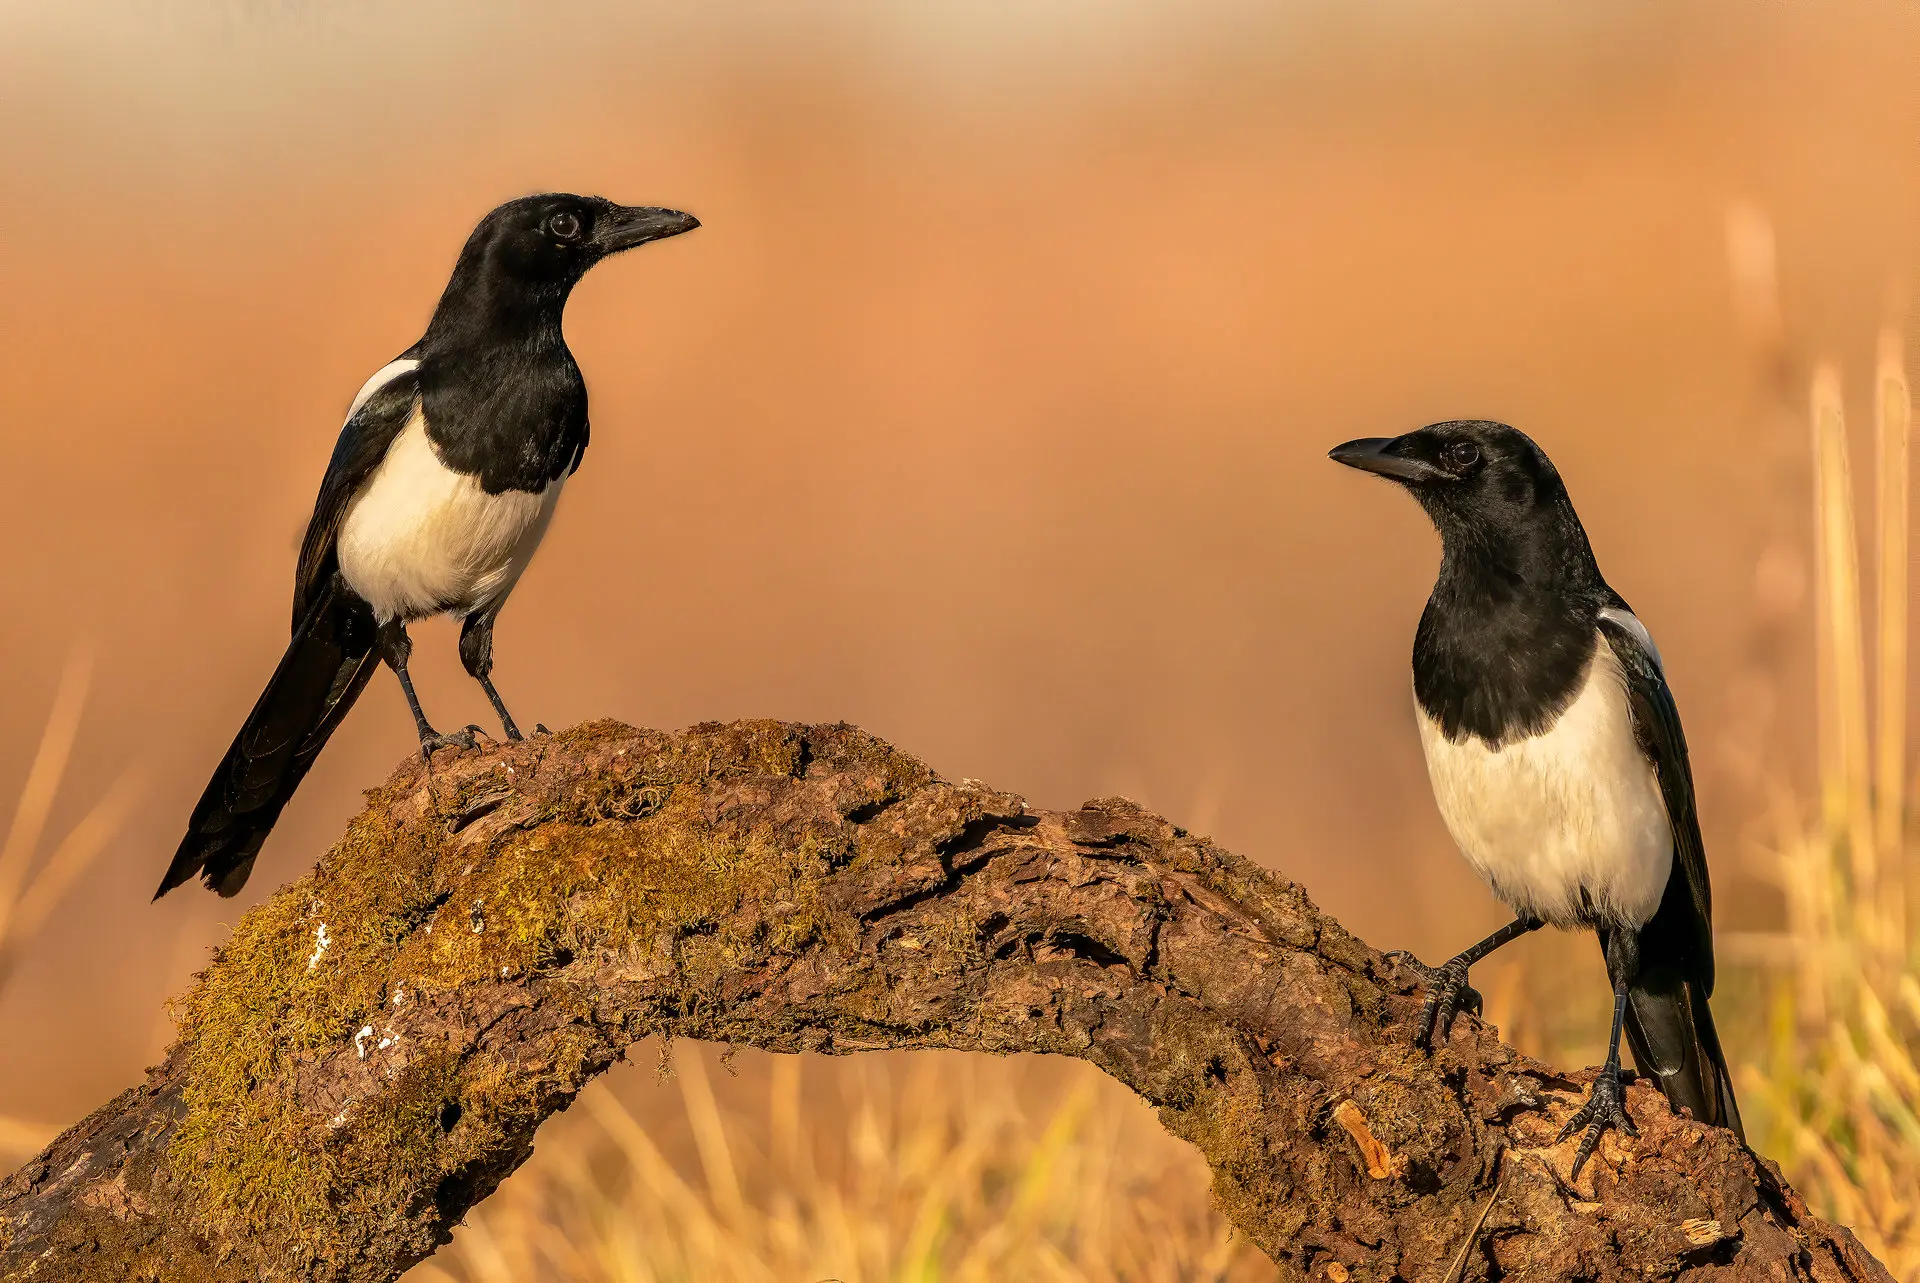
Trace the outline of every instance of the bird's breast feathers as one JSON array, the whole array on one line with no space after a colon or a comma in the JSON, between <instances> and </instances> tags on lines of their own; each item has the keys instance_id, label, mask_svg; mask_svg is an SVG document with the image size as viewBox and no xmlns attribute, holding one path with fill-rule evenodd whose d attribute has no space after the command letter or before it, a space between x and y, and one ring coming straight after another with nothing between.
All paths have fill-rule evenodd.
<instances>
[{"instance_id":1,"label":"bird's breast feathers","mask_svg":"<svg viewBox=\"0 0 1920 1283\"><path fill-rule=\"evenodd\" d=\"M1603 924L1638 925L1650 919L1660 903L1671 870L1673 845L1669 819L1653 767L1636 741L1622 670L1606 640L1600 636L1578 691L1558 717L1543 732L1493 748L1475 735L1449 741L1438 722L1415 704L1433 791L1445 823L1465 857L1511 908L1557 925Z\"/></svg>"},{"instance_id":2,"label":"bird's breast feathers","mask_svg":"<svg viewBox=\"0 0 1920 1283\"><path fill-rule=\"evenodd\" d=\"M446 467L428 436L422 411L417 408L344 514L337 541L338 563L346 582L371 605L379 619L412 619L444 611L464 614L499 605L524 570L551 520L565 478L551 482L542 492L485 493L478 478Z\"/></svg>"}]
</instances>

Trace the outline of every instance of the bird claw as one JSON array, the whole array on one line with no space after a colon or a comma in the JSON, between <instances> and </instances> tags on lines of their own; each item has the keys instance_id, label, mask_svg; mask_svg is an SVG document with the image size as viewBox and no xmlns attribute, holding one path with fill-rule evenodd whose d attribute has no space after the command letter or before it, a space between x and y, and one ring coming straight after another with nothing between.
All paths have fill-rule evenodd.
<instances>
[{"instance_id":1,"label":"bird claw","mask_svg":"<svg viewBox=\"0 0 1920 1283\"><path fill-rule=\"evenodd\" d=\"M1555 1139L1555 1145L1562 1143L1576 1132L1585 1129L1571 1167L1572 1179L1577 1180L1581 1170L1592 1154L1602 1135L1611 1127L1631 1136L1638 1136L1637 1128L1625 1106L1625 1094L1619 1072L1609 1066L1595 1079L1591 1093L1581 1108L1566 1124Z\"/></svg>"},{"instance_id":2,"label":"bird claw","mask_svg":"<svg viewBox=\"0 0 1920 1283\"><path fill-rule=\"evenodd\" d=\"M423 758L430 765L433 752L446 748L473 749L476 745L476 736L482 729L476 724L470 724L457 731L446 734L430 731L420 736L420 745Z\"/></svg>"},{"instance_id":3,"label":"bird claw","mask_svg":"<svg viewBox=\"0 0 1920 1283\"><path fill-rule=\"evenodd\" d=\"M536 735L552 735L551 730L542 723L535 723L533 730Z\"/></svg>"},{"instance_id":4,"label":"bird claw","mask_svg":"<svg viewBox=\"0 0 1920 1283\"><path fill-rule=\"evenodd\" d=\"M1438 967L1427 966L1408 952L1397 950L1384 955L1391 961L1407 967L1421 977L1429 991L1420 1013L1415 1042L1421 1046L1431 1048L1436 1031L1443 1042L1449 1036L1455 1016L1464 1009L1478 1016L1483 1010L1483 998L1468 982L1468 965L1456 957Z\"/></svg>"}]
</instances>

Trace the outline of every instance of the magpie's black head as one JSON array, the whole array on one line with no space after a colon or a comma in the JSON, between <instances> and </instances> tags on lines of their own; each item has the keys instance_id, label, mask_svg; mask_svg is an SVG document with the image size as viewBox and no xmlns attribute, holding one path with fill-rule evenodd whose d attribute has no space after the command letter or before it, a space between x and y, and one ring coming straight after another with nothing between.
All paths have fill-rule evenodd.
<instances>
[{"instance_id":1,"label":"magpie's black head","mask_svg":"<svg viewBox=\"0 0 1920 1283\"><path fill-rule=\"evenodd\" d=\"M1514 428L1490 421L1462 420L1439 423L1393 438L1373 438L1350 441L1331 450L1329 458L1349 466L1384 476L1404 485L1422 505L1446 539L1456 536L1492 536L1572 517L1565 490L1555 467L1533 441Z\"/></svg>"},{"instance_id":2,"label":"magpie's black head","mask_svg":"<svg viewBox=\"0 0 1920 1283\"><path fill-rule=\"evenodd\" d=\"M475 345L558 340L562 312L572 289L591 267L612 254L697 228L695 217L669 208L618 205L599 197L550 193L518 198L491 211L472 232L464 246L423 341L428 351L445 352Z\"/></svg>"},{"instance_id":3,"label":"magpie's black head","mask_svg":"<svg viewBox=\"0 0 1920 1283\"><path fill-rule=\"evenodd\" d=\"M568 289L595 264L614 253L692 230L700 225L695 217L672 209L618 205L601 197L550 193L514 199L490 212L476 227L463 250L456 273L466 269L519 283L537 292L547 288Z\"/></svg>"}]
</instances>

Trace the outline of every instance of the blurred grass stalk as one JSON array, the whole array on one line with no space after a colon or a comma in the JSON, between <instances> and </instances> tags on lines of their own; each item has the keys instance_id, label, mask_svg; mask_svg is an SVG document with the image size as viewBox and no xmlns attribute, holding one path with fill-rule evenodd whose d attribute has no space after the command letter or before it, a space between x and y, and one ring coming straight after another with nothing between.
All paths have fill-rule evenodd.
<instances>
[{"instance_id":1,"label":"blurred grass stalk","mask_svg":"<svg viewBox=\"0 0 1920 1283\"><path fill-rule=\"evenodd\" d=\"M123 826L143 787L137 770L126 771L36 867L34 859L67 767L87 697L94 662L90 646L75 647L64 669L34 759L20 793L4 843L0 845L0 989L4 989L19 953L30 943L55 908ZM0 1115L0 1163L31 1155L51 1139L56 1129Z\"/></svg>"},{"instance_id":2,"label":"blurred grass stalk","mask_svg":"<svg viewBox=\"0 0 1920 1283\"><path fill-rule=\"evenodd\" d=\"M1737 957L1754 966L1767 1026L1760 1055L1743 1066L1742 1088L1755 1102L1752 1140L1759 1152L1775 1157L1817 1209L1853 1227L1898 1279L1920 1281L1920 974L1910 911L1916 873L1906 764L1911 401L1899 333L1890 327L1880 337L1875 380L1875 605L1871 693L1867 614L1859 558L1862 530L1855 500L1839 371L1823 365L1812 379L1819 792L1811 819L1783 788L1774 800L1775 868L1786 910L1781 934L1742 937Z\"/></svg>"}]
</instances>

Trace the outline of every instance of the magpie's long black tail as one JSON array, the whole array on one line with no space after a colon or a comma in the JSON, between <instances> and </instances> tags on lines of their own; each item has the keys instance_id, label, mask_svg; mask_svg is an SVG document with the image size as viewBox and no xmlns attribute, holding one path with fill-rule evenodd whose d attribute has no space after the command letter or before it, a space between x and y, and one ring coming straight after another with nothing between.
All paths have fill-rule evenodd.
<instances>
[{"instance_id":1,"label":"magpie's long black tail","mask_svg":"<svg viewBox=\"0 0 1920 1283\"><path fill-rule=\"evenodd\" d=\"M244 886L257 854L298 785L377 667L376 626L370 607L334 576L317 591L280 663L196 805L186 834L155 896L155 900L199 873L207 887L231 897Z\"/></svg>"},{"instance_id":2,"label":"magpie's long black tail","mask_svg":"<svg viewBox=\"0 0 1920 1283\"><path fill-rule=\"evenodd\" d=\"M1631 983L1624 1027L1637 1068L1657 1083L1676 1112L1685 1107L1701 1122L1728 1128L1744 1140L1744 1132L1729 1073L1703 988L1696 980L1684 979L1671 972L1646 974L1644 983Z\"/></svg>"}]
</instances>

